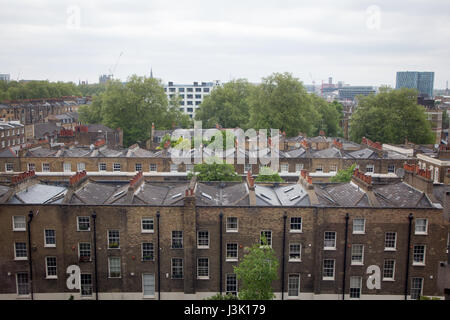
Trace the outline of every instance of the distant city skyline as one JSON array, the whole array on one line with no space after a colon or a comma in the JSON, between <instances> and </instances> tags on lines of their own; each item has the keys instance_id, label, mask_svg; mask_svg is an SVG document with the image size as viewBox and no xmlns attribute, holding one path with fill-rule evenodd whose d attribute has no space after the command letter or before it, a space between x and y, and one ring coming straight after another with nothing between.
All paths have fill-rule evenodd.
<instances>
[{"instance_id":1,"label":"distant city skyline","mask_svg":"<svg viewBox=\"0 0 450 320\"><path fill-rule=\"evenodd\" d=\"M5 44L0 53L0 73L11 75L11 80L26 79L98 83L99 75L112 73L123 82L130 75L149 76L152 68L154 77L177 83L219 80L223 82L238 78L245 78L252 82L257 82L274 72L290 72L306 84L328 82L328 77L351 85L370 86L388 85L395 88L397 71L431 71L435 73L434 89L445 89L446 81L450 79L450 44L445 40L450 38L450 1L365 1L344 0L338 2L327 0L318 2L304 1L230 1L219 3L203 0L193 0L188 3L175 1L170 7L163 0L118 2L99 0L80 0L70 4L52 0L28 1L21 0L13 1L0 0L0 41Z\"/></svg>"}]
</instances>

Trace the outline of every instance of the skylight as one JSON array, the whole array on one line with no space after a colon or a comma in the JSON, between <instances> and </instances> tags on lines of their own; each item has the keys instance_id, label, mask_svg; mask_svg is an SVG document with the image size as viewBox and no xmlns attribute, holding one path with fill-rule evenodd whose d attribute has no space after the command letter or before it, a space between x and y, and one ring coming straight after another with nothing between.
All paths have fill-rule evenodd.
<instances>
[{"instance_id":1,"label":"skylight","mask_svg":"<svg viewBox=\"0 0 450 320\"><path fill-rule=\"evenodd\" d=\"M212 197L211 196L207 194L202 192L202 196L203 196L208 199L211 200L212 200Z\"/></svg>"}]
</instances>

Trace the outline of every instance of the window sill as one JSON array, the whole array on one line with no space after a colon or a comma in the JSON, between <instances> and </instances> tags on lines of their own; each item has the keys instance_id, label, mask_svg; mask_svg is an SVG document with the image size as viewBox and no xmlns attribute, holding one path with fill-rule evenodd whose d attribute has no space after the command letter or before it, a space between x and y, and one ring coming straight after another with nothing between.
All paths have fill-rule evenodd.
<instances>
[{"instance_id":1,"label":"window sill","mask_svg":"<svg viewBox=\"0 0 450 320\"><path fill-rule=\"evenodd\" d=\"M365 235L365 232L358 231L360 232L355 232L351 233L354 234Z\"/></svg>"},{"instance_id":2,"label":"window sill","mask_svg":"<svg viewBox=\"0 0 450 320\"><path fill-rule=\"evenodd\" d=\"M23 258L19 258L21 257L17 258L14 258L14 261L26 261L29 259L27 257Z\"/></svg>"},{"instance_id":3,"label":"window sill","mask_svg":"<svg viewBox=\"0 0 450 320\"><path fill-rule=\"evenodd\" d=\"M87 230L77 230L77 232L88 232L92 231L89 229Z\"/></svg>"},{"instance_id":4,"label":"window sill","mask_svg":"<svg viewBox=\"0 0 450 320\"><path fill-rule=\"evenodd\" d=\"M334 247L324 247L324 249L322 250L329 251L334 251L337 249Z\"/></svg>"},{"instance_id":5,"label":"window sill","mask_svg":"<svg viewBox=\"0 0 450 320\"><path fill-rule=\"evenodd\" d=\"M44 248L56 248L56 245L44 245Z\"/></svg>"},{"instance_id":6,"label":"window sill","mask_svg":"<svg viewBox=\"0 0 450 320\"><path fill-rule=\"evenodd\" d=\"M210 280L210 277L208 276L206 277L197 277L197 280Z\"/></svg>"},{"instance_id":7,"label":"window sill","mask_svg":"<svg viewBox=\"0 0 450 320\"><path fill-rule=\"evenodd\" d=\"M394 252L398 250L395 248L385 248L384 251L387 252L385 251L390 252L388 251Z\"/></svg>"},{"instance_id":8,"label":"window sill","mask_svg":"<svg viewBox=\"0 0 450 320\"><path fill-rule=\"evenodd\" d=\"M226 230L226 233L238 233L238 230Z\"/></svg>"},{"instance_id":9,"label":"window sill","mask_svg":"<svg viewBox=\"0 0 450 320\"><path fill-rule=\"evenodd\" d=\"M389 282L395 282L395 280L390 278L383 278L382 281Z\"/></svg>"},{"instance_id":10,"label":"window sill","mask_svg":"<svg viewBox=\"0 0 450 320\"><path fill-rule=\"evenodd\" d=\"M27 230L25 229L13 229L14 232L24 232Z\"/></svg>"},{"instance_id":11,"label":"window sill","mask_svg":"<svg viewBox=\"0 0 450 320\"><path fill-rule=\"evenodd\" d=\"M302 230L291 230L288 232L293 233L303 233Z\"/></svg>"},{"instance_id":12,"label":"window sill","mask_svg":"<svg viewBox=\"0 0 450 320\"><path fill-rule=\"evenodd\" d=\"M297 263L302 262L301 259L289 259L288 262Z\"/></svg>"},{"instance_id":13,"label":"window sill","mask_svg":"<svg viewBox=\"0 0 450 320\"><path fill-rule=\"evenodd\" d=\"M333 281L336 279L333 277L323 277L323 279L321 280L326 281Z\"/></svg>"},{"instance_id":14,"label":"window sill","mask_svg":"<svg viewBox=\"0 0 450 320\"><path fill-rule=\"evenodd\" d=\"M46 276L45 279L50 280L56 280L59 278L56 276Z\"/></svg>"},{"instance_id":15,"label":"window sill","mask_svg":"<svg viewBox=\"0 0 450 320\"><path fill-rule=\"evenodd\" d=\"M425 235L425 236L429 234L426 232L415 232L414 235L419 235L417 236L424 235Z\"/></svg>"},{"instance_id":16,"label":"window sill","mask_svg":"<svg viewBox=\"0 0 450 320\"><path fill-rule=\"evenodd\" d=\"M157 297L154 295L150 295L152 296L143 296L143 299L154 299Z\"/></svg>"},{"instance_id":17,"label":"window sill","mask_svg":"<svg viewBox=\"0 0 450 320\"><path fill-rule=\"evenodd\" d=\"M364 266L364 263L358 262L353 262L352 261L351 266Z\"/></svg>"},{"instance_id":18,"label":"window sill","mask_svg":"<svg viewBox=\"0 0 450 320\"><path fill-rule=\"evenodd\" d=\"M227 257L226 262L238 262L238 258L228 258Z\"/></svg>"},{"instance_id":19,"label":"window sill","mask_svg":"<svg viewBox=\"0 0 450 320\"><path fill-rule=\"evenodd\" d=\"M411 265L415 266L424 267L425 265L425 263L414 263Z\"/></svg>"},{"instance_id":20,"label":"window sill","mask_svg":"<svg viewBox=\"0 0 450 320\"><path fill-rule=\"evenodd\" d=\"M153 234L154 232L154 230L141 230L141 233L148 233Z\"/></svg>"},{"instance_id":21,"label":"window sill","mask_svg":"<svg viewBox=\"0 0 450 320\"><path fill-rule=\"evenodd\" d=\"M209 249L209 246L198 246L197 249Z\"/></svg>"}]
</instances>

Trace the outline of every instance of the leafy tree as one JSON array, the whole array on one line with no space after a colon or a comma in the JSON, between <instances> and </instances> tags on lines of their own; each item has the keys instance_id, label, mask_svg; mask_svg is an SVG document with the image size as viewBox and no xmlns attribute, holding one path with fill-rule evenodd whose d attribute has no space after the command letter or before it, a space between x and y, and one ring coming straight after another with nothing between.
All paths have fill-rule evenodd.
<instances>
[{"instance_id":1,"label":"leafy tree","mask_svg":"<svg viewBox=\"0 0 450 320\"><path fill-rule=\"evenodd\" d=\"M364 136L373 141L378 141L382 143L389 143L398 144L403 143L406 139L417 144L429 144L434 142L434 135L431 129L431 125L427 118L424 108L417 104L417 90L404 88L396 90L392 90L388 88L381 88L377 95L361 96L358 97L358 106L351 119L350 126L351 124L350 134L351 140L359 143Z\"/></svg>"},{"instance_id":2,"label":"leafy tree","mask_svg":"<svg viewBox=\"0 0 450 320\"><path fill-rule=\"evenodd\" d=\"M317 131L320 120L320 115L313 105L312 100L301 82L289 73L275 73L263 79L262 83L253 90L249 98L250 122L250 127L257 129L263 129L276 128L286 132L287 136L295 136L300 132L304 132L311 136Z\"/></svg>"},{"instance_id":3,"label":"leafy tree","mask_svg":"<svg viewBox=\"0 0 450 320\"><path fill-rule=\"evenodd\" d=\"M242 180L240 176L236 174L234 166L232 164L220 163L216 163L219 161L215 161L212 163L208 163L196 164L194 167L194 173L190 172L188 175L188 179L191 179L194 174L199 181L240 181Z\"/></svg>"},{"instance_id":4,"label":"leafy tree","mask_svg":"<svg viewBox=\"0 0 450 320\"><path fill-rule=\"evenodd\" d=\"M169 102L160 81L152 78L139 77L133 74L125 84L117 80L109 81L106 85L106 90L94 97L92 105L86 108L82 108L80 118L83 122L92 123L101 123L109 127L114 128L120 127L124 133L124 145L129 146L137 142L145 142L149 137L152 122L159 128L164 129L171 129L178 125L187 125L189 120L187 115L182 114L175 102Z\"/></svg>"},{"instance_id":5,"label":"leafy tree","mask_svg":"<svg viewBox=\"0 0 450 320\"><path fill-rule=\"evenodd\" d=\"M259 174L255 180L255 182L277 182L281 183L285 181L279 176L278 172L272 170L271 168L267 167L261 167L260 170Z\"/></svg>"},{"instance_id":6,"label":"leafy tree","mask_svg":"<svg viewBox=\"0 0 450 320\"><path fill-rule=\"evenodd\" d=\"M210 141L204 141L204 145L212 149L227 150L234 147L236 138L233 132L228 130L220 130L213 136L212 136Z\"/></svg>"},{"instance_id":7,"label":"leafy tree","mask_svg":"<svg viewBox=\"0 0 450 320\"><path fill-rule=\"evenodd\" d=\"M272 282L278 278L278 269L279 263L272 248L267 245L267 240L263 237L261 238L262 243L257 243L247 250L248 252L238 266L234 266L234 272L241 281L240 291L238 296L240 300L272 300L275 296L272 287Z\"/></svg>"},{"instance_id":8,"label":"leafy tree","mask_svg":"<svg viewBox=\"0 0 450 320\"><path fill-rule=\"evenodd\" d=\"M338 103L330 103L313 93L310 97L311 97L314 106L320 115L320 124L314 133L314 135L318 135L320 130L322 130L329 136L342 136L342 130L340 127L340 121L342 118L342 106Z\"/></svg>"},{"instance_id":9,"label":"leafy tree","mask_svg":"<svg viewBox=\"0 0 450 320\"><path fill-rule=\"evenodd\" d=\"M353 175L353 173L356 167L356 164L353 164L353 165L346 169L340 170L337 172L338 173L329 180L332 182L350 182Z\"/></svg>"},{"instance_id":10,"label":"leafy tree","mask_svg":"<svg viewBox=\"0 0 450 320\"><path fill-rule=\"evenodd\" d=\"M214 128L217 123L226 128L233 128L237 127L244 128L247 126L249 118L249 111L248 98L254 86L245 79L237 79L229 82L220 87L214 89L210 95L206 96L196 113L195 119L202 122L203 128Z\"/></svg>"}]
</instances>

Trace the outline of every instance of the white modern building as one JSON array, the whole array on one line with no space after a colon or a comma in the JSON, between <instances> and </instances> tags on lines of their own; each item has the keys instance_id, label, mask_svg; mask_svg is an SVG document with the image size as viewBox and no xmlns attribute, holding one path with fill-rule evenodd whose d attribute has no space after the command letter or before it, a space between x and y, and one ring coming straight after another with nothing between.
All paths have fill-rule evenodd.
<instances>
[{"instance_id":1,"label":"white modern building","mask_svg":"<svg viewBox=\"0 0 450 320\"><path fill-rule=\"evenodd\" d=\"M172 82L168 82L165 86L164 84L164 89L168 98L169 99L176 95L178 95L181 99L180 111L181 111L187 114L192 118L196 117L195 116L195 112L203 101L204 97L210 94L213 89L221 85L220 80L216 80L211 82L194 82L191 84L175 84Z\"/></svg>"}]
</instances>

